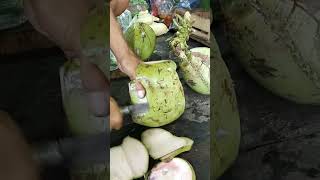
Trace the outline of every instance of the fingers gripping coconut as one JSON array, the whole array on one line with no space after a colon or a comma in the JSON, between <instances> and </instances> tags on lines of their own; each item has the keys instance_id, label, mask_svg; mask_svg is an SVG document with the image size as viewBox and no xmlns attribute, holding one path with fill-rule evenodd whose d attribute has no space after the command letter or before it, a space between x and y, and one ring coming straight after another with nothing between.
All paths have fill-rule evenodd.
<instances>
[{"instance_id":1,"label":"fingers gripping coconut","mask_svg":"<svg viewBox=\"0 0 320 180\"><path fill-rule=\"evenodd\" d=\"M89 57L100 58L104 58L105 52L104 46L108 43L106 39L102 44L100 39L105 39L95 37L96 40L88 40L90 35L99 36L99 33L90 32L90 28L95 21L92 21L90 13L92 9L97 9L97 14L103 17L104 10L104 1L100 0L96 1L92 0L71 0L67 1L61 0L25 0L24 5L25 13L32 25L40 32L46 36L59 46L64 52L67 58L79 62L81 79L84 88L86 89L88 102L90 111L97 116L106 116L109 111L108 105L109 87L108 81L106 77L94 63L92 63ZM110 40L111 44L111 48L117 58L121 70L128 75L131 79L135 79L135 70L140 61L130 49L123 38L119 26L115 20L114 14L118 14L125 9L128 4L121 1L114 0L110 4L110 24L112 36ZM143 86L137 82L138 97L144 97L145 94ZM103 26L104 18L98 18L97 27ZM118 124L119 119L111 119L119 116L112 116L110 121L116 121L110 124ZM112 108L116 114L120 113L117 108ZM114 100L110 101L111 106L114 106ZM92 48L94 46L99 48Z\"/></svg>"}]
</instances>

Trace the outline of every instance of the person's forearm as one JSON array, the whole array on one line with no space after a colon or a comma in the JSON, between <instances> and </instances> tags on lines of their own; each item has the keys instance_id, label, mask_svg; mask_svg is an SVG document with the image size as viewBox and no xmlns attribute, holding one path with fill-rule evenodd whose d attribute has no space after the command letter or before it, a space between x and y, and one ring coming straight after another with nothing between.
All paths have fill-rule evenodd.
<instances>
[{"instance_id":1,"label":"person's forearm","mask_svg":"<svg viewBox=\"0 0 320 180\"><path fill-rule=\"evenodd\" d=\"M119 63L121 63L121 61L124 61L128 56L133 55L132 52L126 42L122 34L122 31L111 8L110 9L110 47Z\"/></svg>"}]
</instances>

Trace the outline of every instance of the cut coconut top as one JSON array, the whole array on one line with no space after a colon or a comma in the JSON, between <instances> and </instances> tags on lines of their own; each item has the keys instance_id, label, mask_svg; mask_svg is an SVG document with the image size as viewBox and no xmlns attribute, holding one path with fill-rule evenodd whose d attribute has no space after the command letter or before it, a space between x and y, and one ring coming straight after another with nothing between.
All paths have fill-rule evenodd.
<instances>
[{"instance_id":1,"label":"cut coconut top","mask_svg":"<svg viewBox=\"0 0 320 180\"><path fill-rule=\"evenodd\" d=\"M195 174L193 168L190 163L180 158L175 158L168 162L161 162L158 164L152 169L148 178L148 180L194 180L196 179Z\"/></svg>"},{"instance_id":2,"label":"cut coconut top","mask_svg":"<svg viewBox=\"0 0 320 180\"><path fill-rule=\"evenodd\" d=\"M150 155L153 159L158 159L171 153L184 147L189 145L191 139L186 138L182 137L177 137L165 130L160 128L154 128L146 130L142 134L142 141L143 143L146 147L147 148ZM175 153L176 156L182 152L178 153Z\"/></svg>"}]
</instances>

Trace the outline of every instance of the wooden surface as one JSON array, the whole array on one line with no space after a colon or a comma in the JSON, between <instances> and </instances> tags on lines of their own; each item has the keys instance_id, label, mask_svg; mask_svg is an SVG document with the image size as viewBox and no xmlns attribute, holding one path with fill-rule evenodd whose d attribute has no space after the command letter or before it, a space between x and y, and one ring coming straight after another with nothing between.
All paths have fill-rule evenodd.
<instances>
[{"instance_id":1,"label":"wooden surface","mask_svg":"<svg viewBox=\"0 0 320 180\"><path fill-rule=\"evenodd\" d=\"M190 12L191 13L191 17L193 21L193 25L192 31L193 29L192 35L191 33L190 38L206 46L210 46L210 26L212 22L211 11L204 11L200 9L197 9ZM175 13L180 14L182 17L187 10L183 9L176 9Z\"/></svg>"}]
</instances>

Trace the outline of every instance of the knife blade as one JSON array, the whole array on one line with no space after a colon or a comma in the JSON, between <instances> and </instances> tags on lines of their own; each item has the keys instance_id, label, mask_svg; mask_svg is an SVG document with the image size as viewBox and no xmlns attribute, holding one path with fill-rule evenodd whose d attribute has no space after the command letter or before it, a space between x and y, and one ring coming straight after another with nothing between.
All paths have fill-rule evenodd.
<instances>
[{"instance_id":1,"label":"knife blade","mask_svg":"<svg viewBox=\"0 0 320 180\"><path fill-rule=\"evenodd\" d=\"M122 107L120 111L122 111L120 112L124 114L128 115L126 114L136 115L146 113L149 109L149 104L147 103L140 103L142 104L138 104L126 106Z\"/></svg>"},{"instance_id":2,"label":"knife blade","mask_svg":"<svg viewBox=\"0 0 320 180\"><path fill-rule=\"evenodd\" d=\"M60 139L56 141L47 142L43 144L37 145L34 152L34 159L42 165L49 166L53 166L62 164L68 167L73 167L78 166L85 167L89 167L93 165L105 165L108 161L109 156L108 152L108 148L109 144L106 131L88 136L82 137L76 137L66 138Z\"/></svg>"},{"instance_id":3,"label":"knife blade","mask_svg":"<svg viewBox=\"0 0 320 180\"><path fill-rule=\"evenodd\" d=\"M143 114L147 112L148 112L149 108L149 104L147 103L142 103L138 104L132 105L121 107L120 109L121 113L125 115L130 115L130 114L134 116L136 115ZM127 117L124 117L123 120L123 126L125 126L130 125L134 123L131 118Z\"/></svg>"}]
</instances>

